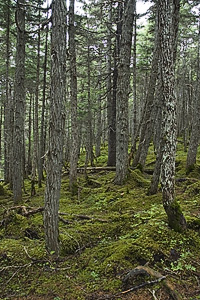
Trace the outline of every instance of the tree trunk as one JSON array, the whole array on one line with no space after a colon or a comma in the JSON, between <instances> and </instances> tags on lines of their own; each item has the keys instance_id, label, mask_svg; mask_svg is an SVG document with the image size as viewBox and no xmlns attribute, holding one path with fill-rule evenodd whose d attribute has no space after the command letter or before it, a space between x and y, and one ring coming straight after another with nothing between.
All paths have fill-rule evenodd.
<instances>
[{"instance_id":1,"label":"tree trunk","mask_svg":"<svg viewBox=\"0 0 200 300\"><path fill-rule=\"evenodd\" d=\"M23 172L23 160L24 148L24 117L25 95L25 10L24 8L25 0L18 0L17 3L16 15L17 33L16 58L16 71L15 75L14 96L14 125L13 148L13 189L14 203L16 204L22 201Z\"/></svg>"},{"instance_id":2,"label":"tree trunk","mask_svg":"<svg viewBox=\"0 0 200 300\"><path fill-rule=\"evenodd\" d=\"M136 167L138 164L142 170L143 169L145 164L149 146L152 137L155 121L156 108L155 101L155 96L154 98L155 93L156 83L158 75L158 68L159 50L160 40L159 42L160 37L158 33L157 18L156 16L155 29L155 39L153 56L151 68L151 73L149 81L147 93L145 106L144 115L142 119L141 130L139 144L136 154L133 161L133 167Z\"/></svg>"},{"instance_id":3,"label":"tree trunk","mask_svg":"<svg viewBox=\"0 0 200 300\"><path fill-rule=\"evenodd\" d=\"M113 82L113 91L112 88L112 75L111 77L112 69L112 38L111 40L112 32L112 5L110 5L109 10L108 16L108 20L107 47L107 71L108 75L107 84L107 113L108 135L108 158L107 165L110 166L115 166L116 164L116 96L115 98L116 92L117 73L116 68L116 50L117 46L116 44L114 49L115 53L114 61ZM119 27L121 23L119 21L117 24L117 28ZM117 37L117 32L116 35L116 41L118 40ZM119 10L119 3L118 5L118 12ZM118 31L118 36L119 34L119 28Z\"/></svg>"},{"instance_id":4,"label":"tree trunk","mask_svg":"<svg viewBox=\"0 0 200 300\"><path fill-rule=\"evenodd\" d=\"M46 96L46 84L47 78L46 80L47 74L47 65L48 45L48 39L49 31L48 24L46 28L45 43L44 63L43 74L43 82L42 101L41 121L40 137L39 148L38 168L38 186L41 187L42 185L42 180L44 180L43 169L44 162L45 148L45 116Z\"/></svg>"},{"instance_id":5,"label":"tree trunk","mask_svg":"<svg viewBox=\"0 0 200 300\"><path fill-rule=\"evenodd\" d=\"M45 195L44 222L46 246L49 253L54 253L56 257L59 255L58 230L58 214L60 193L61 181L61 174L63 163L63 142L65 118L65 104L66 72L66 0L57 0L52 2L52 26L51 49L51 78L50 111L49 134L49 139L47 159L47 177Z\"/></svg>"},{"instance_id":6,"label":"tree trunk","mask_svg":"<svg viewBox=\"0 0 200 300\"><path fill-rule=\"evenodd\" d=\"M124 10L123 17L122 32L120 52L118 67L117 95L117 102L116 109L117 107L116 122L116 171L115 184L123 184L127 177L128 173L128 102L129 98L130 70L131 47L132 43L132 37L134 14L134 6L135 0L129 0L126 4Z\"/></svg>"},{"instance_id":7,"label":"tree trunk","mask_svg":"<svg viewBox=\"0 0 200 300\"><path fill-rule=\"evenodd\" d=\"M37 66L36 81L35 100L35 107L34 112L35 112L33 128L34 145L33 146L33 157L31 183L31 196L34 196L36 193L35 184L35 180L37 175L39 160L39 130L38 126L39 122L38 118L39 102L39 97L40 77L40 44L41 40L40 35L40 28L38 28L37 50ZM39 25L40 23L40 6L38 6L39 12Z\"/></svg>"},{"instance_id":8,"label":"tree trunk","mask_svg":"<svg viewBox=\"0 0 200 300\"><path fill-rule=\"evenodd\" d=\"M74 14L74 0L70 0L69 13L69 44L70 66L70 80L71 102L71 136L70 159L70 190L72 194L76 194L77 192L77 173L78 153L78 137L79 139L78 132L77 107L77 84L76 61L76 52L75 37Z\"/></svg>"},{"instance_id":9,"label":"tree trunk","mask_svg":"<svg viewBox=\"0 0 200 300\"><path fill-rule=\"evenodd\" d=\"M87 101L88 99L87 108L87 122L86 120L87 126L86 151L86 161L85 165L88 165L89 160L92 167L93 165L94 167L94 162L93 143L93 139L92 120L92 116L91 89L91 79L90 60L90 53L89 38L88 38L87 57L87 76L88 74L87 80L88 78L87 87Z\"/></svg>"},{"instance_id":10,"label":"tree trunk","mask_svg":"<svg viewBox=\"0 0 200 300\"><path fill-rule=\"evenodd\" d=\"M99 50L99 54L100 58L99 60L98 81L98 92L97 107L96 126L96 132L97 130L96 137L96 144L95 153L96 157L99 157L101 154L101 146L102 128L102 103L101 88L102 90L101 84L102 68L101 55L101 50L100 48ZM100 45L99 45L99 48L102 46Z\"/></svg>"},{"instance_id":11,"label":"tree trunk","mask_svg":"<svg viewBox=\"0 0 200 300\"><path fill-rule=\"evenodd\" d=\"M4 179L5 183L11 183L11 176L10 172L11 162L11 157L10 153L12 148L12 139L13 127L11 127L11 119L10 121L11 116L10 111L11 113L11 98L9 84L9 78L10 58L10 0L7 0L7 17L6 21L7 25L6 32L6 100L4 104Z\"/></svg>"},{"instance_id":12,"label":"tree trunk","mask_svg":"<svg viewBox=\"0 0 200 300\"><path fill-rule=\"evenodd\" d=\"M137 132L138 125L137 120L137 91L136 87L137 73L136 67L137 65L137 55L136 51L137 33L137 26L136 7L136 2L135 0L134 7L134 33L133 52L133 115L132 134L132 148L131 150L133 154L136 150Z\"/></svg>"},{"instance_id":13,"label":"tree trunk","mask_svg":"<svg viewBox=\"0 0 200 300\"><path fill-rule=\"evenodd\" d=\"M187 157L186 167L186 171L189 172L193 169L196 162L197 151L198 149L200 137L200 103L199 99L200 95L200 15L199 15L198 44L198 48L197 67L197 75L196 90L196 94L194 100L193 120L189 146Z\"/></svg>"},{"instance_id":14,"label":"tree trunk","mask_svg":"<svg viewBox=\"0 0 200 300\"><path fill-rule=\"evenodd\" d=\"M178 7L180 4L180 0L159 0L158 3L159 26L161 38L161 48L160 52L161 62L161 74L163 97L162 131L161 138L162 138L161 145L162 156L161 171L161 181L163 200L163 205L168 217L169 226L175 230L180 232L186 230L186 222L179 205L175 199L175 165L176 143L177 128L176 119L176 108L177 104L174 92L174 62L175 64L174 55L174 42L175 44L173 29L171 25L173 18L172 7L175 2Z\"/></svg>"}]
</instances>

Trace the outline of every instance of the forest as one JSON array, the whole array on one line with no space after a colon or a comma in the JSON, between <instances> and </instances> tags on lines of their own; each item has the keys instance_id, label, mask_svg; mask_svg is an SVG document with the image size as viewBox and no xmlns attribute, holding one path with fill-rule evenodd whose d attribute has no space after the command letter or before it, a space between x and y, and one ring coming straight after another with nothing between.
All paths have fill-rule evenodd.
<instances>
[{"instance_id":1,"label":"forest","mask_svg":"<svg viewBox=\"0 0 200 300\"><path fill-rule=\"evenodd\" d=\"M5 0L0 3L0 210L0 300L102 300L106 299L149 300L200 300L200 83L200 0L97 0Z\"/></svg>"}]
</instances>

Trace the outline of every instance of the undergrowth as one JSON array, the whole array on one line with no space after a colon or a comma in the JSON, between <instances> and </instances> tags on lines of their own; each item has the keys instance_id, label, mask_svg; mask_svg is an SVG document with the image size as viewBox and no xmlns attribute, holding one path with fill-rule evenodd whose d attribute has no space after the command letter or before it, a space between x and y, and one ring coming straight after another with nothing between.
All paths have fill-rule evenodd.
<instances>
[{"instance_id":1,"label":"undergrowth","mask_svg":"<svg viewBox=\"0 0 200 300\"><path fill-rule=\"evenodd\" d=\"M200 292L198 277L200 273L200 261L199 257L200 245L200 182L199 165L191 173L186 175L185 170L186 155L179 144L177 155L176 195L188 223L188 229L183 233L177 233L168 227L166 214L163 208L161 191L152 196L146 196L152 176L138 170L132 170L128 180L124 186L116 186L113 182L115 173L111 171L104 171L88 174L88 178L80 174L78 180L78 195L72 196L69 191L69 183L68 176L63 177L60 204L61 219L59 224L60 256L59 260L55 261L47 255L45 248L42 211L27 217L23 216L20 211L12 207L12 196L8 186L1 184L0 207L1 220L0 233L0 299L25 299L25 297L34 297L57 300L64 299L75 300L80 299L99 299L103 297L110 297L127 288L123 286L123 278L131 270L140 265L147 265L163 274L169 277L174 286L180 291L184 299L199 299ZM44 188L37 189L37 195L30 198L30 180L25 180L24 206L34 208L43 206L44 198ZM133 293L130 298L119 297L116 299L152 299L151 290L145 289ZM162 284L157 284L152 289L160 295L160 299L167 299ZM146 165L153 167L155 156L151 147ZM106 150L102 149L103 156L97 159L97 166L106 165ZM130 285L139 284L135 278ZM80 164L84 162L85 158L81 157Z\"/></svg>"}]
</instances>

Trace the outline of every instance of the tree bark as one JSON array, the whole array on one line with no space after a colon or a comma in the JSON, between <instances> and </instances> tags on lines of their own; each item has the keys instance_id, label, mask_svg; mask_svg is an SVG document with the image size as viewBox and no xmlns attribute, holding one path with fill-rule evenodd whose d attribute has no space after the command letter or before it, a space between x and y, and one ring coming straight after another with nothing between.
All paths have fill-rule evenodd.
<instances>
[{"instance_id":1,"label":"tree bark","mask_svg":"<svg viewBox=\"0 0 200 300\"><path fill-rule=\"evenodd\" d=\"M44 162L45 148L45 131L45 117L46 97L46 93L47 73L47 65L48 45L48 39L49 31L48 24L46 28L45 43L44 63L43 74L43 81L42 100L42 104L41 119L40 128L41 126L40 133L39 151L38 168L38 186L41 187L42 185L42 180L44 180L43 169Z\"/></svg>"},{"instance_id":2,"label":"tree bark","mask_svg":"<svg viewBox=\"0 0 200 300\"><path fill-rule=\"evenodd\" d=\"M175 165L176 143L177 132L176 115L177 104L174 92L174 65L175 61L174 56L175 51L173 46L174 38L173 28L171 26L173 18L173 11L172 7L175 2L177 6L180 6L180 0L159 0L158 3L159 28L161 37L161 49L160 54L161 60L161 74L163 98L163 103L161 143L162 160L161 167L161 181L163 201L163 205L168 217L169 226L175 230L180 232L186 230L186 222L179 205L175 199Z\"/></svg>"},{"instance_id":3,"label":"tree bark","mask_svg":"<svg viewBox=\"0 0 200 300\"><path fill-rule=\"evenodd\" d=\"M130 76L130 60L131 56L132 34L133 30L134 10L134 4L135 0L130 0L126 2L124 10L123 17L122 32L120 52L118 67L117 95L117 99L116 130L116 171L115 184L123 184L126 179L128 175L128 108Z\"/></svg>"},{"instance_id":4,"label":"tree bark","mask_svg":"<svg viewBox=\"0 0 200 300\"><path fill-rule=\"evenodd\" d=\"M74 0L70 0L69 13L69 44L70 66L70 82L71 102L70 100L71 108L71 136L70 159L70 190L72 194L76 194L77 192L77 173L78 153L78 146L79 148L78 139L79 138L78 131L77 106L77 84L76 61L76 52L75 37L74 14Z\"/></svg>"},{"instance_id":5,"label":"tree bark","mask_svg":"<svg viewBox=\"0 0 200 300\"><path fill-rule=\"evenodd\" d=\"M9 78L10 58L10 0L7 0L7 4L6 27L6 100L4 104L4 179L5 183L11 183L11 157L12 141L13 127L11 127L11 101L12 101L10 93L9 82Z\"/></svg>"},{"instance_id":6,"label":"tree bark","mask_svg":"<svg viewBox=\"0 0 200 300\"><path fill-rule=\"evenodd\" d=\"M197 75L196 90L196 94L194 100L193 120L189 146L187 157L186 167L186 171L189 172L193 169L196 162L197 151L198 149L200 138L200 103L199 99L200 95L200 16L199 14L199 19L198 38L198 47L197 66Z\"/></svg>"},{"instance_id":7,"label":"tree bark","mask_svg":"<svg viewBox=\"0 0 200 300\"><path fill-rule=\"evenodd\" d=\"M136 167L138 164L142 170L143 169L145 164L149 146L153 133L154 126L155 122L156 111L155 98L155 92L158 73L159 50L160 40L159 42L160 37L158 33L157 19L157 15L156 17L155 28L155 36L154 49L152 63L151 68L151 72L148 87L146 98L146 102L145 106L144 115L142 119L141 130L139 144L136 154L133 161L133 167Z\"/></svg>"},{"instance_id":8,"label":"tree bark","mask_svg":"<svg viewBox=\"0 0 200 300\"><path fill-rule=\"evenodd\" d=\"M24 142L24 128L25 94L25 7L24 9L25 0L18 0L17 3L16 15L17 33L16 58L16 68L14 90L14 124L13 147L13 189L14 203L16 204L22 201L23 172L23 166Z\"/></svg>"},{"instance_id":9,"label":"tree bark","mask_svg":"<svg viewBox=\"0 0 200 300\"><path fill-rule=\"evenodd\" d=\"M51 81L50 104L49 140L47 159L47 175L45 195L44 222L46 246L49 253L53 252L55 256L59 256L58 230L58 213L61 182L61 174L63 163L63 144L65 117L65 105L66 72L66 0L56 0L52 2L52 26L51 49Z\"/></svg>"}]
</instances>

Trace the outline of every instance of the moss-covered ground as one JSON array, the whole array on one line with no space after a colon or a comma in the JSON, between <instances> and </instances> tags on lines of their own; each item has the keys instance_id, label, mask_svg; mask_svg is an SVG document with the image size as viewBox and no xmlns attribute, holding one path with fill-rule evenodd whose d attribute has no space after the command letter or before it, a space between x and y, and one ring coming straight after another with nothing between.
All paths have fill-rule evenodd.
<instances>
[{"instance_id":1,"label":"moss-covered ground","mask_svg":"<svg viewBox=\"0 0 200 300\"><path fill-rule=\"evenodd\" d=\"M137 276L124 285L123 279L129 271L140 265L145 265L167 277L169 281L180 294L182 299L200 299L200 160L197 161L197 165L187 176L185 171L186 153L183 152L182 144L179 144L177 154L176 196L188 223L188 229L183 233L177 233L168 227L166 215L162 205L162 196L160 190L156 195L146 196L152 176L138 170L132 170L126 184L122 186L117 186L113 184L115 173L110 171L101 171L94 173L88 173L88 178L80 174L78 180L78 195L72 197L69 191L69 183L67 174L63 177L60 203L60 221L59 225L60 239L60 258L56 261L48 256L45 249L42 211L28 216L22 214L20 208L13 208L12 195L7 186L1 183L0 194L0 299L40 299L65 300L132 299L159 299L163 300L172 299L163 283L158 283L151 286L146 286L130 293L120 294L130 288L156 279L143 276ZM26 179L25 184L24 205L29 211L43 206L44 188L37 188L37 195L30 198L30 181ZM96 162L97 166L106 166L106 149L102 149L102 156L98 158ZM152 167L155 159L152 148L150 147L147 165ZM84 157L80 157L83 166Z\"/></svg>"}]
</instances>

